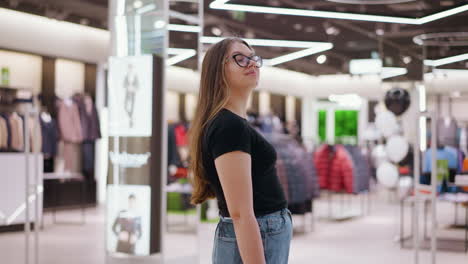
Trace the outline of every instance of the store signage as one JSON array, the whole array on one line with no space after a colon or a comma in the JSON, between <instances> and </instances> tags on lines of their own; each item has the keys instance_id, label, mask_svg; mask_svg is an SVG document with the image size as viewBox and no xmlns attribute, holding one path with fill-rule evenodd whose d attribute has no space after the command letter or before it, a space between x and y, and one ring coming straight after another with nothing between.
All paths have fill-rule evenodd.
<instances>
[{"instance_id":1,"label":"store signage","mask_svg":"<svg viewBox=\"0 0 468 264\"><path fill-rule=\"evenodd\" d=\"M117 165L124 168L139 168L143 166L148 163L148 160L152 153L148 152L143 154L132 154L125 152L119 153L111 152L109 153L112 164Z\"/></svg>"}]
</instances>

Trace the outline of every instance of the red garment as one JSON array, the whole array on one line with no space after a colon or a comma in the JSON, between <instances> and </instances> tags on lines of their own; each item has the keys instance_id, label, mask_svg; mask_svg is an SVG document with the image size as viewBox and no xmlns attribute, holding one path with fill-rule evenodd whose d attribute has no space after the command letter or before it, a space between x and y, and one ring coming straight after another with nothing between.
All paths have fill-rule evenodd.
<instances>
[{"instance_id":1,"label":"red garment","mask_svg":"<svg viewBox=\"0 0 468 264\"><path fill-rule=\"evenodd\" d=\"M177 168L177 170L174 176L179 179L183 178L187 178L188 174L188 169L186 168Z\"/></svg>"},{"instance_id":2,"label":"red garment","mask_svg":"<svg viewBox=\"0 0 468 264\"><path fill-rule=\"evenodd\" d=\"M400 167L399 170L399 174L402 175L408 175L410 172L409 167L407 166L403 167Z\"/></svg>"},{"instance_id":3,"label":"red garment","mask_svg":"<svg viewBox=\"0 0 468 264\"><path fill-rule=\"evenodd\" d=\"M186 129L184 125L177 125L174 129L175 136L176 140L176 145L179 146L185 146L188 144L187 139L187 133Z\"/></svg>"},{"instance_id":4,"label":"red garment","mask_svg":"<svg viewBox=\"0 0 468 264\"><path fill-rule=\"evenodd\" d=\"M354 193L353 178L353 164L352 159L349 154L343 146L337 145L335 148L335 155L331 163L331 168L329 178L329 189L338 192L345 191L349 193Z\"/></svg>"},{"instance_id":5,"label":"red garment","mask_svg":"<svg viewBox=\"0 0 468 264\"><path fill-rule=\"evenodd\" d=\"M329 183L330 167L331 163L330 162L334 154L333 153L328 145L321 145L314 154L314 162L316 169L318 177L319 185L321 189L328 189L329 187Z\"/></svg>"}]
</instances>

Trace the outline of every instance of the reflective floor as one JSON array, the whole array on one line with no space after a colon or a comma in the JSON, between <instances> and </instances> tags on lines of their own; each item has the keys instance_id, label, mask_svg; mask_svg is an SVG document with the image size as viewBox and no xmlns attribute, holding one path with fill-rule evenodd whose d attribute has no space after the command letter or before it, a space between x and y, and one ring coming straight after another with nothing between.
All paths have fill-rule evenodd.
<instances>
[{"instance_id":1,"label":"reflective floor","mask_svg":"<svg viewBox=\"0 0 468 264\"><path fill-rule=\"evenodd\" d=\"M390 202L386 194L373 196L369 215L344 221L332 221L324 219L328 212L327 200L316 201L315 206L316 212L314 230L312 231L312 216L294 216L295 233L290 254L290 263L299 264L321 263L326 264L376 264L392 264L396 263L409 264L413 263L413 251L409 249L400 249L400 245L396 242L399 234L399 203ZM82 219L80 210L62 211L58 213L57 219L68 224L53 224L51 213L46 213L44 219L44 228L40 233L40 264L89 264L112 263L106 260L105 249L105 236L104 232L105 220L103 208L87 209L85 225L76 224ZM166 263L197 263L200 257L200 263L211 263L212 238L216 224L204 224L200 226L199 237L195 235L194 230L196 223L194 216L169 215L169 232L166 237L164 246ZM1 263L24 263L24 234L20 232L0 234L0 251ZM441 202L438 206L439 214L440 236L464 239L464 231L447 228L454 222L454 209L452 204ZM468 253L461 253L439 252L437 256L439 263L462 264L468 263ZM430 254L426 251L422 251L420 263L425 264L430 263ZM148 263L143 261L122 259L113 263ZM464 222L464 209L459 209L458 223ZM406 222L408 231L410 222L408 210ZM302 232L305 223L306 232ZM153 259L151 263L158 262Z\"/></svg>"}]
</instances>

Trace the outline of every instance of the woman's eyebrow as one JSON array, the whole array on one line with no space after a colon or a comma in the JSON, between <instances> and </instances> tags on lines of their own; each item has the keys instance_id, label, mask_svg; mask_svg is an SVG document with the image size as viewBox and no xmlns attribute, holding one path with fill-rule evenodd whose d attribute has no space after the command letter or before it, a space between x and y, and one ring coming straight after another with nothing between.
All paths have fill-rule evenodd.
<instances>
[{"instance_id":1,"label":"woman's eyebrow","mask_svg":"<svg viewBox=\"0 0 468 264\"><path fill-rule=\"evenodd\" d=\"M246 56L251 57L255 55L255 52L250 53L250 55L246 55L243 53L239 51L236 51L232 53L231 56L237 55L240 54Z\"/></svg>"}]
</instances>

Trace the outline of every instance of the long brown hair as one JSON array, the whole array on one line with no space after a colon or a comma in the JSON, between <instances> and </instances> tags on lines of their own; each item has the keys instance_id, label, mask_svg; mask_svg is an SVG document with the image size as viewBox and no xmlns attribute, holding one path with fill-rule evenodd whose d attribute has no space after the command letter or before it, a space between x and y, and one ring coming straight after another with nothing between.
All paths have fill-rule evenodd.
<instances>
[{"instance_id":1,"label":"long brown hair","mask_svg":"<svg viewBox=\"0 0 468 264\"><path fill-rule=\"evenodd\" d=\"M251 48L246 42L239 38L227 38L213 45L207 52L203 60L200 83L200 87L195 115L193 119L189 133L190 141L190 170L192 174L191 180L193 187L193 191L191 199L191 204L200 204L210 198L214 198L215 194L209 185L205 175L205 169L203 165L202 148L202 140L204 131L209 121L213 119L225 106L229 97L229 91L225 73L225 62L227 54L232 44L236 42L244 44L251 49Z\"/></svg>"}]
</instances>

